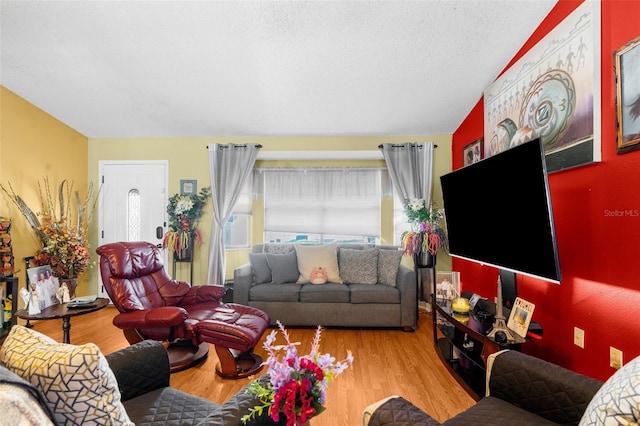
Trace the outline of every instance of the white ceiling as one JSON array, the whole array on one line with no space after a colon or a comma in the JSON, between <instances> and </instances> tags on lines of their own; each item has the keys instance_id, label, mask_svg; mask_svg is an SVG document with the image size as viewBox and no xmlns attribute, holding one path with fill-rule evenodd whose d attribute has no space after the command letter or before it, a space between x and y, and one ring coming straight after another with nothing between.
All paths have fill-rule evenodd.
<instances>
[{"instance_id":1,"label":"white ceiling","mask_svg":"<svg viewBox=\"0 0 640 426\"><path fill-rule=\"evenodd\" d=\"M558 0L313 1L14 1L0 1L1 84L88 137L177 137L319 135L423 135L452 133Z\"/></svg>"}]
</instances>

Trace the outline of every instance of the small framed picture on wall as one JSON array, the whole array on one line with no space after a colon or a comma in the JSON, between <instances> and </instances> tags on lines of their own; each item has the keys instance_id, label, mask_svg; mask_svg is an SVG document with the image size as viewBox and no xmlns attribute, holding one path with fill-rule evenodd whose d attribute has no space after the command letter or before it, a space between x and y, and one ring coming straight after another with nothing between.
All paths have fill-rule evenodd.
<instances>
[{"instance_id":1,"label":"small framed picture on wall","mask_svg":"<svg viewBox=\"0 0 640 426\"><path fill-rule=\"evenodd\" d=\"M640 35L614 52L614 61L616 84L616 102L617 146L617 153L620 154L640 148L640 78L637 77L640 73Z\"/></svg>"},{"instance_id":2,"label":"small framed picture on wall","mask_svg":"<svg viewBox=\"0 0 640 426\"><path fill-rule=\"evenodd\" d=\"M478 162L482 159L483 145L483 138L480 138L467 145L463 149L463 165L466 166Z\"/></svg>"},{"instance_id":3,"label":"small framed picture on wall","mask_svg":"<svg viewBox=\"0 0 640 426\"><path fill-rule=\"evenodd\" d=\"M188 196L196 194L197 190L197 180L180 180L180 195L186 195Z\"/></svg>"}]
</instances>

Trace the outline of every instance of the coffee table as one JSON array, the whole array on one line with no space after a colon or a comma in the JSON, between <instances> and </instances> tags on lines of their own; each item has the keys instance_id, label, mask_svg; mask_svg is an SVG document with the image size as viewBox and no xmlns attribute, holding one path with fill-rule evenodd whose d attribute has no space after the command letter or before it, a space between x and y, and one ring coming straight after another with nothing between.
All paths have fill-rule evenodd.
<instances>
[{"instance_id":1,"label":"coffee table","mask_svg":"<svg viewBox=\"0 0 640 426\"><path fill-rule=\"evenodd\" d=\"M30 315L27 309L21 309L15 312L15 315L19 318L27 320L41 320L62 319L63 337L63 343L70 343L70 331L71 325L70 323L71 317L83 315L100 310L109 305L109 299L105 298L98 298L89 306L83 307L68 308L67 303L57 304L51 306L44 309L38 314Z\"/></svg>"}]
</instances>

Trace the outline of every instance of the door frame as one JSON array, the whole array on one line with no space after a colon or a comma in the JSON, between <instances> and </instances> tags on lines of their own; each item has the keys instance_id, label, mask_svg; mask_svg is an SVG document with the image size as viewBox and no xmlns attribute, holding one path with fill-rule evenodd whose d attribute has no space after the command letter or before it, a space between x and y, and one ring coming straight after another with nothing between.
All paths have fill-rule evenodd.
<instances>
[{"instance_id":1,"label":"door frame","mask_svg":"<svg viewBox=\"0 0 640 426\"><path fill-rule=\"evenodd\" d=\"M103 184L104 168L109 165L124 165L128 166L143 165L149 165L158 164L164 166L165 170L164 184L165 206L168 205L169 191L169 160L98 160L98 178L97 180L100 184L100 188ZM104 218L102 214L102 208L104 201L104 192L99 190L97 207L98 213L98 231L97 240L99 246L105 243L103 231L104 229ZM103 290L102 277L98 270L98 293L103 297L108 297ZM163 226L165 234L168 226L168 215L165 210L163 220ZM168 254L163 249L163 258L165 269L168 269Z\"/></svg>"}]
</instances>

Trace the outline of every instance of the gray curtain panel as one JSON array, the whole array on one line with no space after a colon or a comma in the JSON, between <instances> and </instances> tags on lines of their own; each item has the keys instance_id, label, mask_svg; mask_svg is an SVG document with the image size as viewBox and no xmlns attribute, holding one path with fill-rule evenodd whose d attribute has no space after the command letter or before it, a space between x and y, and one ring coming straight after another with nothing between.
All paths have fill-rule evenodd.
<instances>
[{"instance_id":1,"label":"gray curtain panel","mask_svg":"<svg viewBox=\"0 0 640 426\"><path fill-rule=\"evenodd\" d=\"M209 154L210 176L212 192L213 216L209 249L209 258L207 280L208 284L224 285L225 276L226 258L224 240L224 225L232 213L241 190L251 173L261 146L257 144L245 144L241 145L231 144L224 145L220 144L208 144Z\"/></svg>"},{"instance_id":2,"label":"gray curtain panel","mask_svg":"<svg viewBox=\"0 0 640 426\"><path fill-rule=\"evenodd\" d=\"M399 195L402 200L409 198L425 199L427 205L431 205L433 180L433 156L434 144L430 142L425 143L383 144L379 146L385 160L394 189Z\"/></svg>"}]
</instances>

